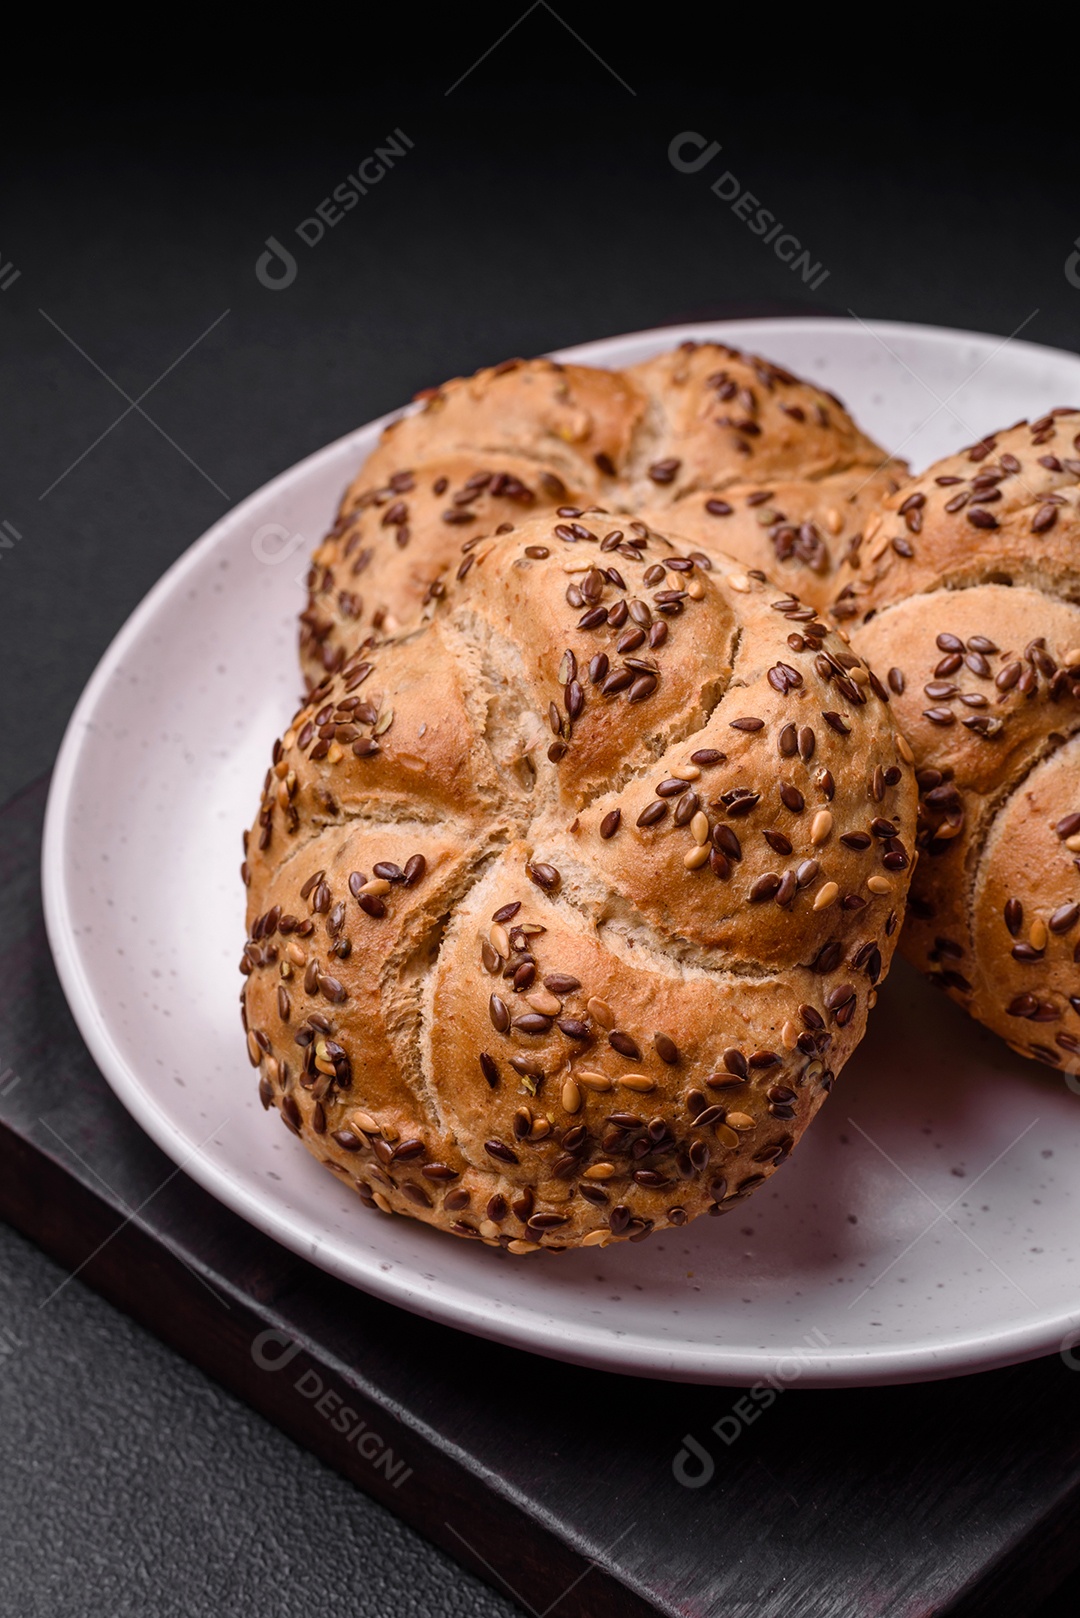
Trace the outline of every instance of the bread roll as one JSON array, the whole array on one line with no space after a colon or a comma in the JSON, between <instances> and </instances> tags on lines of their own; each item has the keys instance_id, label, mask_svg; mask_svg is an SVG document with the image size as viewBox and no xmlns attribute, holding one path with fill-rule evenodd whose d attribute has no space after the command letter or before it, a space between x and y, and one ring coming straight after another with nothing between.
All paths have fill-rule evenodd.
<instances>
[{"instance_id":1,"label":"bread roll","mask_svg":"<svg viewBox=\"0 0 1080 1618\"><path fill-rule=\"evenodd\" d=\"M1066 409L993 435L938 463L887 501L842 570L836 613L850 628L852 644L893 688L893 709L919 764L921 851L901 947L930 980L1023 1055L1072 1072L1080 1069L1080 460L1080 413Z\"/></svg>"},{"instance_id":2,"label":"bread roll","mask_svg":"<svg viewBox=\"0 0 1080 1618\"><path fill-rule=\"evenodd\" d=\"M908 884L916 799L913 771L899 755L886 693L812 611L730 559L718 570L639 521L545 516L476 544L424 624L353 652L314 692L275 747L246 860L249 938L243 956L245 1030L264 1101L365 1204L518 1253L632 1240L735 1205L785 1161L855 1046L891 957Z\"/></svg>"},{"instance_id":3,"label":"bread roll","mask_svg":"<svg viewBox=\"0 0 1080 1618\"><path fill-rule=\"evenodd\" d=\"M857 428L838 401L768 362L718 344L686 344L622 372L542 360L508 362L419 395L419 408L391 425L343 498L334 527L315 553L301 625L301 660L312 684L336 669L367 631L394 631L415 621L463 564L462 545L546 511L576 513L595 504L621 514L645 508L647 519L686 536L698 549L734 555L746 566L762 568L818 609L831 600L835 565L863 520L907 473Z\"/></svg>"}]
</instances>

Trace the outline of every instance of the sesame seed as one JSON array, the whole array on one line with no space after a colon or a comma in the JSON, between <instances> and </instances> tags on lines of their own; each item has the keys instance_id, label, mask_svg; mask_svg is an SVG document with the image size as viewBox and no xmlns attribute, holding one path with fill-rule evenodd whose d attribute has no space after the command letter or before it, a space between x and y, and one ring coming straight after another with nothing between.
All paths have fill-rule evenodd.
<instances>
[{"instance_id":1,"label":"sesame seed","mask_svg":"<svg viewBox=\"0 0 1080 1618\"><path fill-rule=\"evenodd\" d=\"M582 1094L577 1084L572 1078L568 1078L564 1081L561 1091L561 1101L564 1111L573 1114L578 1112L582 1105Z\"/></svg>"},{"instance_id":2,"label":"sesame seed","mask_svg":"<svg viewBox=\"0 0 1080 1618\"><path fill-rule=\"evenodd\" d=\"M605 1000L599 1000L595 994L585 1003L589 1016L603 1028L615 1028L615 1014Z\"/></svg>"},{"instance_id":3,"label":"sesame seed","mask_svg":"<svg viewBox=\"0 0 1080 1618\"><path fill-rule=\"evenodd\" d=\"M562 1003L559 997L546 988L542 987L525 996L526 1002L533 1010L549 1017L556 1017L562 1011Z\"/></svg>"},{"instance_id":4,"label":"sesame seed","mask_svg":"<svg viewBox=\"0 0 1080 1618\"><path fill-rule=\"evenodd\" d=\"M821 809L816 812L811 823L810 838L811 843L815 845L823 844L827 840L833 829L833 815L828 809Z\"/></svg>"}]
</instances>

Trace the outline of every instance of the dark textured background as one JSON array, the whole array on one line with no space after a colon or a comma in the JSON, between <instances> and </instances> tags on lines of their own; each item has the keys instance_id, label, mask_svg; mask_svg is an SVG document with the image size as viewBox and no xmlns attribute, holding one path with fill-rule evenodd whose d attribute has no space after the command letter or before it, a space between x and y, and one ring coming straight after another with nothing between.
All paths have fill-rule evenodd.
<instances>
[{"instance_id":1,"label":"dark textured background","mask_svg":"<svg viewBox=\"0 0 1080 1618\"><path fill-rule=\"evenodd\" d=\"M109 639L164 568L232 503L305 454L431 383L490 361L671 320L780 307L963 326L1008 335L1037 308L1024 338L1080 349L1080 297L1063 272L1080 224L1075 185L1080 142L1066 97L1038 78L1011 90L1007 107L989 99L972 55L867 76L842 92L814 37L787 46L675 25L630 40L604 8L562 11L581 39L540 5L447 97L449 87L519 14L473 11L406 61L404 12L376 38L364 24L345 57L320 42L263 65L218 52L212 29L188 43L192 54L215 55L229 92L194 94L174 60L171 78L97 76L94 64L34 96L14 91L4 104L0 261L22 272L0 295L0 515L21 537L0 555L1 801L50 765L73 702ZM36 1310L60 1278L54 1267L10 1232L0 1232L0 1614L139 1614L510 1614L513 1609L74 1282L45 1316ZM813 295L710 192L708 174L676 174L666 158L670 138L689 128L723 143L723 161L832 271ZM397 125L415 147L313 251L295 244L300 274L287 291L266 291L253 270L267 236L284 238ZM1077 1610L1078 1589L1057 1610Z\"/></svg>"}]
</instances>

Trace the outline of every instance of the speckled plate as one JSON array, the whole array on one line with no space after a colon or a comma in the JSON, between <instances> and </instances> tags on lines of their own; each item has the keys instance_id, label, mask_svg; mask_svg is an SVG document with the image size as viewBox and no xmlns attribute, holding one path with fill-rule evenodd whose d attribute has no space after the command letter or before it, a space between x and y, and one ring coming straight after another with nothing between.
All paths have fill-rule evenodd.
<instances>
[{"instance_id":1,"label":"speckled plate","mask_svg":"<svg viewBox=\"0 0 1080 1618\"><path fill-rule=\"evenodd\" d=\"M43 854L48 930L61 979L85 1039L118 1096L160 1146L198 1183L280 1242L345 1280L417 1313L542 1354L644 1376L744 1384L774 1373L812 1386L941 1378L1056 1351L1080 1323L1080 1084L1020 1060L899 966L886 986L868 1038L789 1165L745 1206L638 1245L518 1259L366 1211L259 1105L239 1030L237 961L243 935L240 830L250 821L271 741L290 715L298 683L293 636L306 554L384 423L377 421L319 452L251 496L197 542L153 589L105 654L72 717L53 777ZM716 337L758 351L841 394L870 432L918 466L1017 417L1080 400L1080 359L1020 342L919 327L825 319L739 322L642 333L593 344L561 357L624 365L685 337Z\"/></svg>"}]
</instances>

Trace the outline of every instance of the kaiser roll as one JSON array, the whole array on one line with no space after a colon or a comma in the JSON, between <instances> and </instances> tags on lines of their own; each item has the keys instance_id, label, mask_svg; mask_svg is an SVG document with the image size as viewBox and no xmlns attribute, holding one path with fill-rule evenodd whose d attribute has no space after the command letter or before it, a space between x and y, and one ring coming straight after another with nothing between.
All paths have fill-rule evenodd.
<instances>
[{"instance_id":1,"label":"kaiser roll","mask_svg":"<svg viewBox=\"0 0 1080 1618\"><path fill-rule=\"evenodd\" d=\"M938 463L886 501L844 566L835 613L850 626L852 644L892 686L894 711L919 765L921 850L903 940L904 952L947 994L1026 1056L1075 1071L1080 1063L1080 461L1080 412L1063 410L1012 427Z\"/></svg>"},{"instance_id":2,"label":"kaiser roll","mask_svg":"<svg viewBox=\"0 0 1080 1618\"><path fill-rule=\"evenodd\" d=\"M244 1023L264 1102L367 1205L517 1253L632 1240L735 1205L787 1158L864 1031L868 1009L890 962L908 885L917 792L884 688L812 610L730 559L719 569L637 519L547 514L474 546L422 625L351 651L316 688L275 747L245 859L249 935L242 962ZM624 442L597 404L592 431L551 443L548 465L599 480L591 446ZM556 397L566 373L540 366L514 385ZM583 382L608 400L638 384L600 374ZM501 443L515 448L512 412Z\"/></svg>"},{"instance_id":3,"label":"kaiser roll","mask_svg":"<svg viewBox=\"0 0 1080 1618\"><path fill-rule=\"evenodd\" d=\"M463 549L476 539L544 512L575 520L580 509L598 502L611 512L639 511L710 554L717 548L767 572L816 608L830 601L835 564L869 513L907 474L858 429L838 400L767 361L715 343L688 343L620 372L541 359L510 361L419 395L419 409L391 424L343 498L334 526L314 555L301 625L301 660L312 684L337 669L366 632L394 632L412 622L465 564Z\"/></svg>"}]
</instances>

